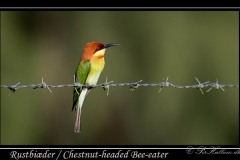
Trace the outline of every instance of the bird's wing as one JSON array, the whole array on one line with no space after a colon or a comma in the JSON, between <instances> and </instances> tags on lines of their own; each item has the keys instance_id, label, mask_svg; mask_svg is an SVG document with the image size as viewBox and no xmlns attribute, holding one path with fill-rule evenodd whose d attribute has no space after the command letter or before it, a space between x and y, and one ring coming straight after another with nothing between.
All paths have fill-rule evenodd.
<instances>
[{"instance_id":1,"label":"bird's wing","mask_svg":"<svg viewBox=\"0 0 240 160\"><path fill-rule=\"evenodd\" d=\"M75 77L75 81L81 84L85 84L86 81L89 73L90 71L91 65L90 60L86 60L88 61L80 62L80 63L77 69L76 68ZM77 103L79 97L81 93L81 88L79 87L74 87L73 94L73 101L72 110L74 109Z\"/></svg>"}]
</instances>

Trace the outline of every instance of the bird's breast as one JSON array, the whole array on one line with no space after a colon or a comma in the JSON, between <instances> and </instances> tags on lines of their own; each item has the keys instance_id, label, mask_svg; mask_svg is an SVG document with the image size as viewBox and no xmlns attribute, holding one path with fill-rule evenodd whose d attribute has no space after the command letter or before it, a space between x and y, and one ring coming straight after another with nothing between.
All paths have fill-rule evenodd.
<instances>
[{"instance_id":1,"label":"bird's breast","mask_svg":"<svg viewBox=\"0 0 240 160\"><path fill-rule=\"evenodd\" d=\"M97 82L101 73L103 69L105 64L104 59L104 57L98 58L100 57L95 57L97 58L93 58L90 60L91 66L91 67L88 77L86 81L89 85L93 85L97 84Z\"/></svg>"}]
</instances>

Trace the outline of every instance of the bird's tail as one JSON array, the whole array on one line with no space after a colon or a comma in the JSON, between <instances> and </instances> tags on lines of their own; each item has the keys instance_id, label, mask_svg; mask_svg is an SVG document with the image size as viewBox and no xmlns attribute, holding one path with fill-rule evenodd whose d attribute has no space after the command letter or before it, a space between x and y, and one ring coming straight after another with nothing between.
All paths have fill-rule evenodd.
<instances>
[{"instance_id":1,"label":"bird's tail","mask_svg":"<svg viewBox=\"0 0 240 160\"><path fill-rule=\"evenodd\" d=\"M86 88L84 89L83 89L79 97L77 104L77 114L76 118L74 131L78 133L82 132L81 131L81 127L80 123L81 117L81 111L84 100L88 92L88 89Z\"/></svg>"}]
</instances>

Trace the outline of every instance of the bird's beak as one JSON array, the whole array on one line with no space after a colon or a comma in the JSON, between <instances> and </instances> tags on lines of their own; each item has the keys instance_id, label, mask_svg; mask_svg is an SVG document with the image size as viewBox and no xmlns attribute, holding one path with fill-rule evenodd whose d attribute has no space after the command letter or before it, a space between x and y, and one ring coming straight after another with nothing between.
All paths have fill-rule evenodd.
<instances>
[{"instance_id":1,"label":"bird's beak","mask_svg":"<svg viewBox=\"0 0 240 160\"><path fill-rule=\"evenodd\" d=\"M110 44L104 44L104 48L106 48L119 45L121 44L112 43L108 43Z\"/></svg>"}]
</instances>

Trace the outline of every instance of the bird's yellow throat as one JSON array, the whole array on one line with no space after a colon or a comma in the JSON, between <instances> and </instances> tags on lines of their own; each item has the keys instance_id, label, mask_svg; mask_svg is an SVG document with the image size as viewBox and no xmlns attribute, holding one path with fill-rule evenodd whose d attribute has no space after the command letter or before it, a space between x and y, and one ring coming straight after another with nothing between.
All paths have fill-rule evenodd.
<instances>
[{"instance_id":1,"label":"bird's yellow throat","mask_svg":"<svg viewBox=\"0 0 240 160\"><path fill-rule=\"evenodd\" d=\"M96 84L103 69L105 64L104 58L104 54L105 48L104 51L101 50L95 53L93 57L92 57L90 61L91 64L91 68L87 79L86 82L87 83L91 85L95 85Z\"/></svg>"}]
</instances>

